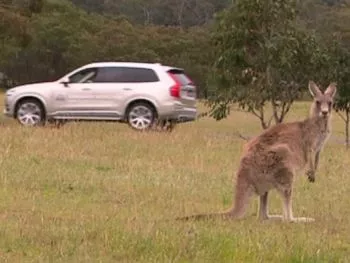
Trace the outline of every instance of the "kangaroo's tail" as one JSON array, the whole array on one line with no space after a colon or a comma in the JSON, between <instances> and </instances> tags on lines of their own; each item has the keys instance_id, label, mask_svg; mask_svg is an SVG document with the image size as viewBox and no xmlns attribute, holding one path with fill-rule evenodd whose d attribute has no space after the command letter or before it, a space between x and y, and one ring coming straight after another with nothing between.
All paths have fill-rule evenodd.
<instances>
[{"instance_id":1,"label":"kangaroo's tail","mask_svg":"<svg viewBox=\"0 0 350 263\"><path fill-rule=\"evenodd\" d=\"M251 198L253 191L251 184L247 178L250 178L251 171L249 167L247 168L241 165L238 171L235 195L233 203L231 208L227 211L216 213L198 214L177 218L175 220L188 220L211 219L216 218L227 219L240 219L244 217L247 206L250 198Z\"/></svg>"},{"instance_id":2,"label":"kangaroo's tail","mask_svg":"<svg viewBox=\"0 0 350 263\"><path fill-rule=\"evenodd\" d=\"M234 219L235 217L231 210L226 212L213 213L201 214L197 214L188 216L180 217L179 217L174 220L180 221L199 220L207 220L219 218L220 219Z\"/></svg>"}]
</instances>

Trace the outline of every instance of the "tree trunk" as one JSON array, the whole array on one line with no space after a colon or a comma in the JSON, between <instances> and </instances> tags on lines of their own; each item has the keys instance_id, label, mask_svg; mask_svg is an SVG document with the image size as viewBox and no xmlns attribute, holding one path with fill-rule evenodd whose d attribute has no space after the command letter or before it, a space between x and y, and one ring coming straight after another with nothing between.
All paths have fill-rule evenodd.
<instances>
[{"instance_id":1,"label":"tree trunk","mask_svg":"<svg viewBox=\"0 0 350 263\"><path fill-rule=\"evenodd\" d=\"M273 117L275 121L275 124L279 124L283 122L287 114L288 113L293 102L294 101L286 102L281 102L279 106L273 99L271 102L273 113Z\"/></svg>"},{"instance_id":2,"label":"tree trunk","mask_svg":"<svg viewBox=\"0 0 350 263\"><path fill-rule=\"evenodd\" d=\"M264 112L264 108L262 107L260 108L258 113L254 111L251 112L255 115L255 116L259 118L261 125L261 127L265 130L270 127L270 122L268 123L266 122Z\"/></svg>"},{"instance_id":3,"label":"tree trunk","mask_svg":"<svg viewBox=\"0 0 350 263\"><path fill-rule=\"evenodd\" d=\"M259 120L261 121L261 127L264 129L262 130L267 130L265 129L269 128L265 121L263 119Z\"/></svg>"},{"instance_id":4,"label":"tree trunk","mask_svg":"<svg viewBox=\"0 0 350 263\"><path fill-rule=\"evenodd\" d=\"M350 109L348 109L350 108L346 109L345 114L346 112L345 123L345 139L346 149L349 149L349 126L350 118L349 120L350 116L349 117L350 113Z\"/></svg>"}]
</instances>

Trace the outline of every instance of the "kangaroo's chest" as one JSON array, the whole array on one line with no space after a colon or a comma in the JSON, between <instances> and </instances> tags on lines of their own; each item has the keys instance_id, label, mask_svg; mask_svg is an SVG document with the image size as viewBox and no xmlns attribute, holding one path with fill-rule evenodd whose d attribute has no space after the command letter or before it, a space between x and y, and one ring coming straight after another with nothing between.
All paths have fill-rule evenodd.
<instances>
[{"instance_id":1,"label":"kangaroo's chest","mask_svg":"<svg viewBox=\"0 0 350 263\"><path fill-rule=\"evenodd\" d=\"M330 136L331 132L330 129L328 129L320 133L317 137L315 141L315 146L314 144L316 151L320 151Z\"/></svg>"}]
</instances>

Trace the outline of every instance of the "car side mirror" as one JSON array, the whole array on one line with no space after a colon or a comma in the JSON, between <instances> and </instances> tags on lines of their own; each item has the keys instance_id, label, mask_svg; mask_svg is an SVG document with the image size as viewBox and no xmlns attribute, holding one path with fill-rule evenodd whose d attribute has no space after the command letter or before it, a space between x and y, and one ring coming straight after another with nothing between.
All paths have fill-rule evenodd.
<instances>
[{"instance_id":1,"label":"car side mirror","mask_svg":"<svg viewBox=\"0 0 350 263\"><path fill-rule=\"evenodd\" d=\"M68 78L65 78L61 80L60 83L64 85L64 87L68 87L70 85L68 85L70 82Z\"/></svg>"}]
</instances>

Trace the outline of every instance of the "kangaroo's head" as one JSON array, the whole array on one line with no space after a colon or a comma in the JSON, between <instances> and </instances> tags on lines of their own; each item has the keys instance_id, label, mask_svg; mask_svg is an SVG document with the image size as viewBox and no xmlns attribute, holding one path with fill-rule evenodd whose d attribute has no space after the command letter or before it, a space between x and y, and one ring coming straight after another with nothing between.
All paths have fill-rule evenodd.
<instances>
[{"instance_id":1,"label":"kangaroo's head","mask_svg":"<svg viewBox=\"0 0 350 263\"><path fill-rule=\"evenodd\" d=\"M331 83L323 93L316 84L312 81L310 81L309 84L309 90L314 99L310 109L310 117L321 117L327 119L330 117L332 109L333 104L333 100L336 93L336 85L335 83Z\"/></svg>"}]
</instances>

